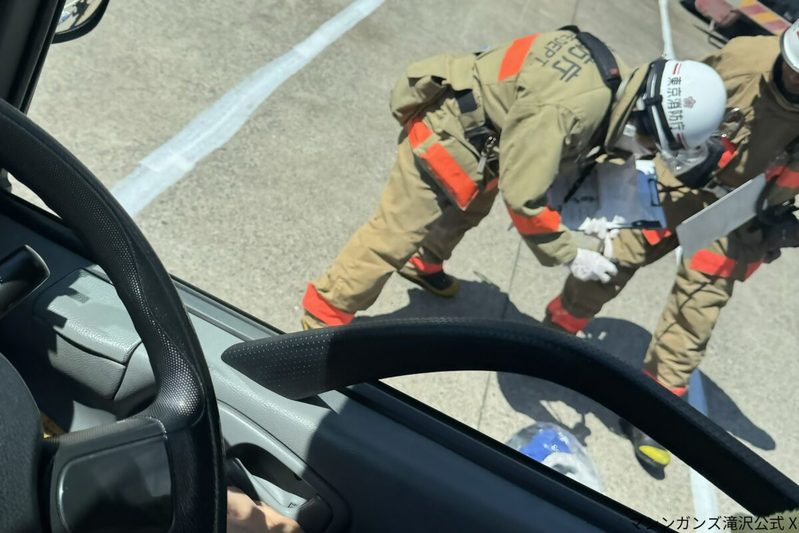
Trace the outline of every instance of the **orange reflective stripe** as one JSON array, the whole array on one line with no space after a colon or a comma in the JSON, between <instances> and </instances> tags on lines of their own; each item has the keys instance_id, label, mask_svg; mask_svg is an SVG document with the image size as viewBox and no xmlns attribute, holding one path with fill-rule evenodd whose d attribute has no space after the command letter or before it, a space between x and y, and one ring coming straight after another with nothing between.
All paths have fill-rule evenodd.
<instances>
[{"instance_id":1,"label":"orange reflective stripe","mask_svg":"<svg viewBox=\"0 0 799 533\"><path fill-rule=\"evenodd\" d=\"M649 244L653 246L657 244L666 238L672 235L671 231L665 228L663 229L646 229L642 230L643 235L645 239Z\"/></svg>"},{"instance_id":2,"label":"orange reflective stripe","mask_svg":"<svg viewBox=\"0 0 799 533\"><path fill-rule=\"evenodd\" d=\"M498 186L499 178L495 178L490 181L486 183L484 190L488 192L495 190Z\"/></svg>"},{"instance_id":3,"label":"orange reflective stripe","mask_svg":"<svg viewBox=\"0 0 799 533\"><path fill-rule=\"evenodd\" d=\"M717 165L719 169L725 168L730 162L730 161L736 157L738 153L737 146L728 139L722 136L722 142L724 149L724 151L721 156Z\"/></svg>"},{"instance_id":4,"label":"orange reflective stripe","mask_svg":"<svg viewBox=\"0 0 799 533\"><path fill-rule=\"evenodd\" d=\"M552 322L567 332L572 334L576 334L587 326L592 318L583 318L574 316L563 307L560 294L547 305L546 310Z\"/></svg>"},{"instance_id":5,"label":"orange reflective stripe","mask_svg":"<svg viewBox=\"0 0 799 533\"><path fill-rule=\"evenodd\" d=\"M767 169L765 173L767 180L771 180L779 177L780 174L785 170L785 166L772 166Z\"/></svg>"},{"instance_id":6,"label":"orange reflective stripe","mask_svg":"<svg viewBox=\"0 0 799 533\"><path fill-rule=\"evenodd\" d=\"M458 163L444 147L440 143L435 143L429 147L425 153L420 156L426 161L434 174L439 178L441 183L447 188L456 202L461 208L465 208L476 195L479 191L475 183Z\"/></svg>"},{"instance_id":7,"label":"orange reflective stripe","mask_svg":"<svg viewBox=\"0 0 799 533\"><path fill-rule=\"evenodd\" d=\"M779 165L781 166L772 166L766 170L766 180L772 180L776 179L776 185L785 188L799 188L799 172L785 166Z\"/></svg>"},{"instance_id":8,"label":"orange reflective stripe","mask_svg":"<svg viewBox=\"0 0 799 533\"><path fill-rule=\"evenodd\" d=\"M418 119L411 122L408 126L408 139L413 149L416 148L425 142L432 134L431 130L427 127L421 119Z\"/></svg>"},{"instance_id":9,"label":"orange reflective stripe","mask_svg":"<svg viewBox=\"0 0 799 533\"><path fill-rule=\"evenodd\" d=\"M434 175L438 178L441 183L450 193L460 208L465 208L479 192L478 187L468 174L444 147L439 143L434 143L418 156L425 161ZM432 132L420 118L408 124L408 141L414 149L421 145L430 138Z\"/></svg>"},{"instance_id":10,"label":"orange reflective stripe","mask_svg":"<svg viewBox=\"0 0 799 533\"><path fill-rule=\"evenodd\" d=\"M687 386L679 387L668 387L664 385L651 373L645 369L642 369L642 372L648 377L652 379L657 383L679 397L683 397L687 392Z\"/></svg>"},{"instance_id":11,"label":"orange reflective stripe","mask_svg":"<svg viewBox=\"0 0 799 533\"><path fill-rule=\"evenodd\" d=\"M705 250L701 250L692 257L690 264L691 269L710 275L726 278L731 278L738 263L739 262L729 257ZM747 264L743 279L746 280L762 265L763 260Z\"/></svg>"},{"instance_id":12,"label":"orange reflective stripe","mask_svg":"<svg viewBox=\"0 0 799 533\"><path fill-rule=\"evenodd\" d=\"M509 46L502 60L498 77L498 81L502 81L517 74L521 69L529 51L538 34L535 34L517 39Z\"/></svg>"},{"instance_id":13,"label":"orange reflective stripe","mask_svg":"<svg viewBox=\"0 0 799 533\"><path fill-rule=\"evenodd\" d=\"M748 265L746 270L744 279L748 279L763 263L763 260L751 263Z\"/></svg>"},{"instance_id":14,"label":"orange reflective stripe","mask_svg":"<svg viewBox=\"0 0 799 533\"><path fill-rule=\"evenodd\" d=\"M737 264L737 261L726 256L722 255L706 250L699 250L692 258L690 264L691 269L705 274L727 278L731 277Z\"/></svg>"},{"instance_id":15,"label":"orange reflective stripe","mask_svg":"<svg viewBox=\"0 0 799 533\"><path fill-rule=\"evenodd\" d=\"M776 182L777 186L785 188L799 188L799 172L793 170L789 168L785 168L779 175Z\"/></svg>"},{"instance_id":16,"label":"orange reflective stripe","mask_svg":"<svg viewBox=\"0 0 799 533\"><path fill-rule=\"evenodd\" d=\"M309 283L306 290L302 303L305 310L328 326L334 326L345 325L353 321L354 313L350 313L337 309L325 300L318 292L313 285Z\"/></svg>"},{"instance_id":17,"label":"orange reflective stripe","mask_svg":"<svg viewBox=\"0 0 799 533\"><path fill-rule=\"evenodd\" d=\"M531 235L555 232L559 227L561 218L558 212L546 207L537 215L527 217L517 213L508 207L509 214L514 225L522 235Z\"/></svg>"},{"instance_id":18,"label":"orange reflective stripe","mask_svg":"<svg viewBox=\"0 0 799 533\"><path fill-rule=\"evenodd\" d=\"M420 258L414 255L409 261L413 268L418 272L424 274L432 274L444 271L443 270L443 265L441 264L425 262Z\"/></svg>"}]
</instances>

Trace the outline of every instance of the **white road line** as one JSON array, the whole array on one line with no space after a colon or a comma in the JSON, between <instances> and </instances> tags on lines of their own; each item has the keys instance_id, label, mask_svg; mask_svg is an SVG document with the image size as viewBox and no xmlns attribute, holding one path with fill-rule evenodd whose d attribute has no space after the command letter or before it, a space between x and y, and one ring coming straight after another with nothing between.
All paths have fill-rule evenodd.
<instances>
[{"instance_id":1,"label":"white road line","mask_svg":"<svg viewBox=\"0 0 799 533\"><path fill-rule=\"evenodd\" d=\"M689 469L691 490L693 498L695 518L701 521L708 521L712 518L719 517L718 504L715 487L702 476L693 469ZM689 378L688 399L689 404L704 415L708 415L707 404L701 377L698 370L694 370ZM664 46L663 57L670 60L675 58L669 14L669 0L659 0L659 7L662 35ZM679 267L683 258L682 247L677 247L676 260ZM703 527L696 530L707 530Z\"/></svg>"},{"instance_id":2,"label":"white road line","mask_svg":"<svg viewBox=\"0 0 799 533\"><path fill-rule=\"evenodd\" d=\"M163 192L189 173L200 160L229 141L257 109L280 85L306 65L327 47L383 4L384 0L357 0L321 26L311 35L282 56L274 60L249 76L189 123L186 127L166 143L144 158L133 172L115 185L112 189L113 194L131 216L135 216Z\"/></svg>"},{"instance_id":3,"label":"white road line","mask_svg":"<svg viewBox=\"0 0 799 533\"><path fill-rule=\"evenodd\" d=\"M691 489L693 496L695 517L700 521L709 521L720 516L715 486L694 470L690 468L690 477ZM708 411L707 404L701 376L698 370L694 370L689 380L688 395L688 403L693 407L707 417ZM705 530L701 527L698 531Z\"/></svg>"}]
</instances>

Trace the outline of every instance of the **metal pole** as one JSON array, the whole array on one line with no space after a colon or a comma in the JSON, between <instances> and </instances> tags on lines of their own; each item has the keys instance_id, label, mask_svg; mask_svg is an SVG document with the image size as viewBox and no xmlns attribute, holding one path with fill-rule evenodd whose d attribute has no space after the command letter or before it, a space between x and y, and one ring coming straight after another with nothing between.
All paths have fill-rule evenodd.
<instances>
[{"instance_id":1,"label":"metal pole","mask_svg":"<svg viewBox=\"0 0 799 533\"><path fill-rule=\"evenodd\" d=\"M668 8L669 0L659 0L660 16L663 42L664 44L663 57L667 59L674 59L676 56L673 46L671 29Z\"/></svg>"}]
</instances>

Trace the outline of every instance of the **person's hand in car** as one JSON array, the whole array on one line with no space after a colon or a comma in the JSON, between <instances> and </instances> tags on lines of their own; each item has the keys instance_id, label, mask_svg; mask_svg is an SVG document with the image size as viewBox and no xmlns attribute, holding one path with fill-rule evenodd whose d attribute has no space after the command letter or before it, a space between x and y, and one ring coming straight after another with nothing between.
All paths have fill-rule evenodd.
<instances>
[{"instance_id":1,"label":"person's hand in car","mask_svg":"<svg viewBox=\"0 0 799 533\"><path fill-rule=\"evenodd\" d=\"M229 486L227 490L227 531L231 533L303 533L302 529L296 521L282 515L272 508L262 502L256 502L237 488Z\"/></svg>"}]
</instances>

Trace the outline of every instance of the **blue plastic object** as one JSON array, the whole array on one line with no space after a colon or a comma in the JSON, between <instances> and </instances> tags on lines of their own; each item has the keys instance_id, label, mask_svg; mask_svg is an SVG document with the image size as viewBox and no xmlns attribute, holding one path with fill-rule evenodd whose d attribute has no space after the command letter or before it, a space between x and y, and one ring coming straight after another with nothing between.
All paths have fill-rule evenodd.
<instances>
[{"instance_id":1,"label":"blue plastic object","mask_svg":"<svg viewBox=\"0 0 799 533\"><path fill-rule=\"evenodd\" d=\"M551 427L543 427L533 435L531 439L518 450L539 462L541 462L553 452L573 453L568 441L563 432Z\"/></svg>"},{"instance_id":2,"label":"blue plastic object","mask_svg":"<svg viewBox=\"0 0 799 533\"><path fill-rule=\"evenodd\" d=\"M599 492L603 492L603 487L597 470L585 448L574 435L564 428L554 423L536 423L519 431L506 444L531 458Z\"/></svg>"}]
</instances>

